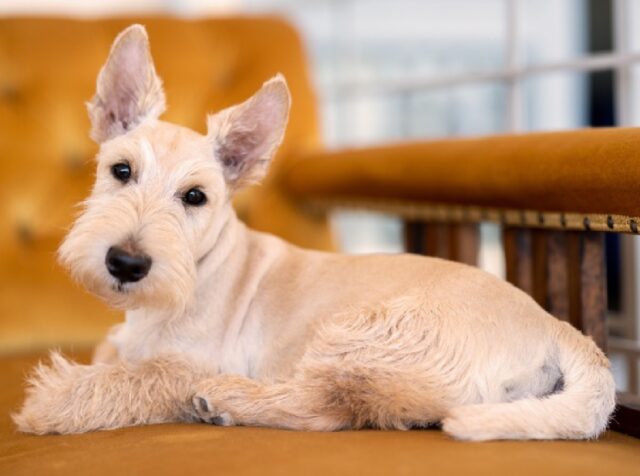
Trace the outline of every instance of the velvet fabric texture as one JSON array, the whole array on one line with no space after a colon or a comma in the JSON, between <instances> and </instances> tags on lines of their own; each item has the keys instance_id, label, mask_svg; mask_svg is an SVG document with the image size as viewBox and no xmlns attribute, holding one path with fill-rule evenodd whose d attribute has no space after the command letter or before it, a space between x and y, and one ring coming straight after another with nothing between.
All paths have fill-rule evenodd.
<instances>
[{"instance_id":1,"label":"velvet fabric texture","mask_svg":"<svg viewBox=\"0 0 640 476\"><path fill-rule=\"evenodd\" d=\"M86 474L111 476L118 474L159 475L174 474L269 475L315 475L342 474L393 475L425 474L524 475L596 475L635 476L640 466L640 440L609 431L597 441L508 442L468 443L454 441L437 430L391 431L303 432L241 427L229 428L198 424L151 425L77 435L41 436L17 434L8 413L17 408L23 399L23 376L43 355L30 354L17 357L0 359L0 474L18 476ZM88 353L81 352L74 355L84 362L88 362Z\"/></svg>"},{"instance_id":2,"label":"velvet fabric texture","mask_svg":"<svg viewBox=\"0 0 640 476\"><path fill-rule=\"evenodd\" d=\"M317 153L300 159L291 165L284 175L283 186L293 195L301 199L325 198L406 200L436 204L465 205L492 208L557 212L640 216L640 201L636 198L640 179L640 128L617 128L613 129L589 129L570 131L431 141Z\"/></svg>"}]
</instances>

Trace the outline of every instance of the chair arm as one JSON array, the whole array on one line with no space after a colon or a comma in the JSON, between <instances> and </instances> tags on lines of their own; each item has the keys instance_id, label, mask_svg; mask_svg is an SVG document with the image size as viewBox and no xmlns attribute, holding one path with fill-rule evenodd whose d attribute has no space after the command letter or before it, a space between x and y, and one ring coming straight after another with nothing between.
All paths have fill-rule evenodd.
<instances>
[{"instance_id":1,"label":"chair arm","mask_svg":"<svg viewBox=\"0 0 640 476\"><path fill-rule=\"evenodd\" d=\"M625 232L636 232L640 214L640 128L606 128L560 132L497 136L483 138L442 140L318 153L304 157L289 166L282 176L282 185L289 194L306 203L370 208L433 220L439 214L446 214L442 221L455 221L455 215L467 221L500 220L508 223L574 229L588 229Z\"/></svg>"}]
</instances>

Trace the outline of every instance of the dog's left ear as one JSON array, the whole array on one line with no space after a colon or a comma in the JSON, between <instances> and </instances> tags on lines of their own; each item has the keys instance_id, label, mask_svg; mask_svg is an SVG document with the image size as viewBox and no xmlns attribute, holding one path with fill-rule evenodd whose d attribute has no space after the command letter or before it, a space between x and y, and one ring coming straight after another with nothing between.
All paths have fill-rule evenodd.
<instances>
[{"instance_id":1,"label":"dog's left ear","mask_svg":"<svg viewBox=\"0 0 640 476\"><path fill-rule=\"evenodd\" d=\"M222 165L226 182L233 191L245 185L259 181L266 173L268 166L283 138L287 123L291 101L288 87L283 76L279 74L266 82L258 92L248 100L236 106L231 107L208 117L208 137L212 145L215 157Z\"/></svg>"},{"instance_id":2,"label":"dog's left ear","mask_svg":"<svg viewBox=\"0 0 640 476\"><path fill-rule=\"evenodd\" d=\"M132 129L146 118L150 117L157 118L165 109L165 98L161 79L157 76L150 52L148 37L144 26L135 24L120 33L113 43L110 54L98 77L96 94L87 105L92 125L91 137L98 143L111 139Z\"/></svg>"}]
</instances>

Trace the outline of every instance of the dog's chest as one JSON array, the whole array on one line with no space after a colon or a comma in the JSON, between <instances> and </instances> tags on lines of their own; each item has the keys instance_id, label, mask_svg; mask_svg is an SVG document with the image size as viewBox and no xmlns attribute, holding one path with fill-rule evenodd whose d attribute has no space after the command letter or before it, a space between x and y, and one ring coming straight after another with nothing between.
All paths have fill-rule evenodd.
<instances>
[{"instance_id":1,"label":"dog's chest","mask_svg":"<svg viewBox=\"0 0 640 476\"><path fill-rule=\"evenodd\" d=\"M200 320L184 320L180 322L169 322L160 326L158 316L151 317L135 311L127 313L127 320L109 339L115 345L122 360L133 363L168 355L179 355L213 372L232 373L252 377L256 360L260 357L254 354L261 347L258 345L259 335L248 325L240 338L230 341L218 327L216 321Z\"/></svg>"}]
</instances>

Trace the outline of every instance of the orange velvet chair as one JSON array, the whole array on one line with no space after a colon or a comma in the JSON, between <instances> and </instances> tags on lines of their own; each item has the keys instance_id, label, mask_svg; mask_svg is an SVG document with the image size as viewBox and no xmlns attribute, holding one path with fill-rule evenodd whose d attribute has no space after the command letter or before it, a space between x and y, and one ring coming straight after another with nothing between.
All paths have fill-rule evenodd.
<instances>
[{"instance_id":1,"label":"orange velvet chair","mask_svg":"<svg viewBox=\"0 0 640 476\"><path fill-rule=\"evenodd\" d=\"M132 22L144 22L149 32L154 58L167 90L169 120L203 131L206 113L237 103L252 94L262 82L280 70L287 77L294 100L287 136L266 182L237 199L238 212L251 226L277 234L302 246L331 249L331 239L325 213L334 206L365 208L400 214L407 220L408 250L475 262L478 221L499 220L507 225L508 277L557 312L606 345L603 322L601 238L588 234L584 229L637 232L638 208L634 186L639 180L640 130L598 131L415 144L331 153L323 150L318 131L317 112L300 37L289 25L276 18L230 17L196 21L161 18L129 18L84 21L43 18L0 18L0 333L0 474L180 474L217 472L223 474L421 474L428 471L437 474L639 474L640 441L611 430L598 442L495 442L475 444L452 442L439 431L307 433L247 428L223 428L201 425L159 425L80 435L39 437L16 434L8 414L23 398L23 375L50 346L58 346L85 362L90 348L120 316L73 284L55 263L55 251L74 215L74 205L87 195L92 182L94 146L88 138L89 123L83 104L94 92L96 76L116 33ZM550 256L567 256L565 287L546 279ZM534 242L540 250L554 242L559 255L532 252L525 244ZM530 230L545 226L550 236ZM566 287L579 276L579 287ZM633 417L633 406L622 407Z\"/></svg>"}]
</instances>

